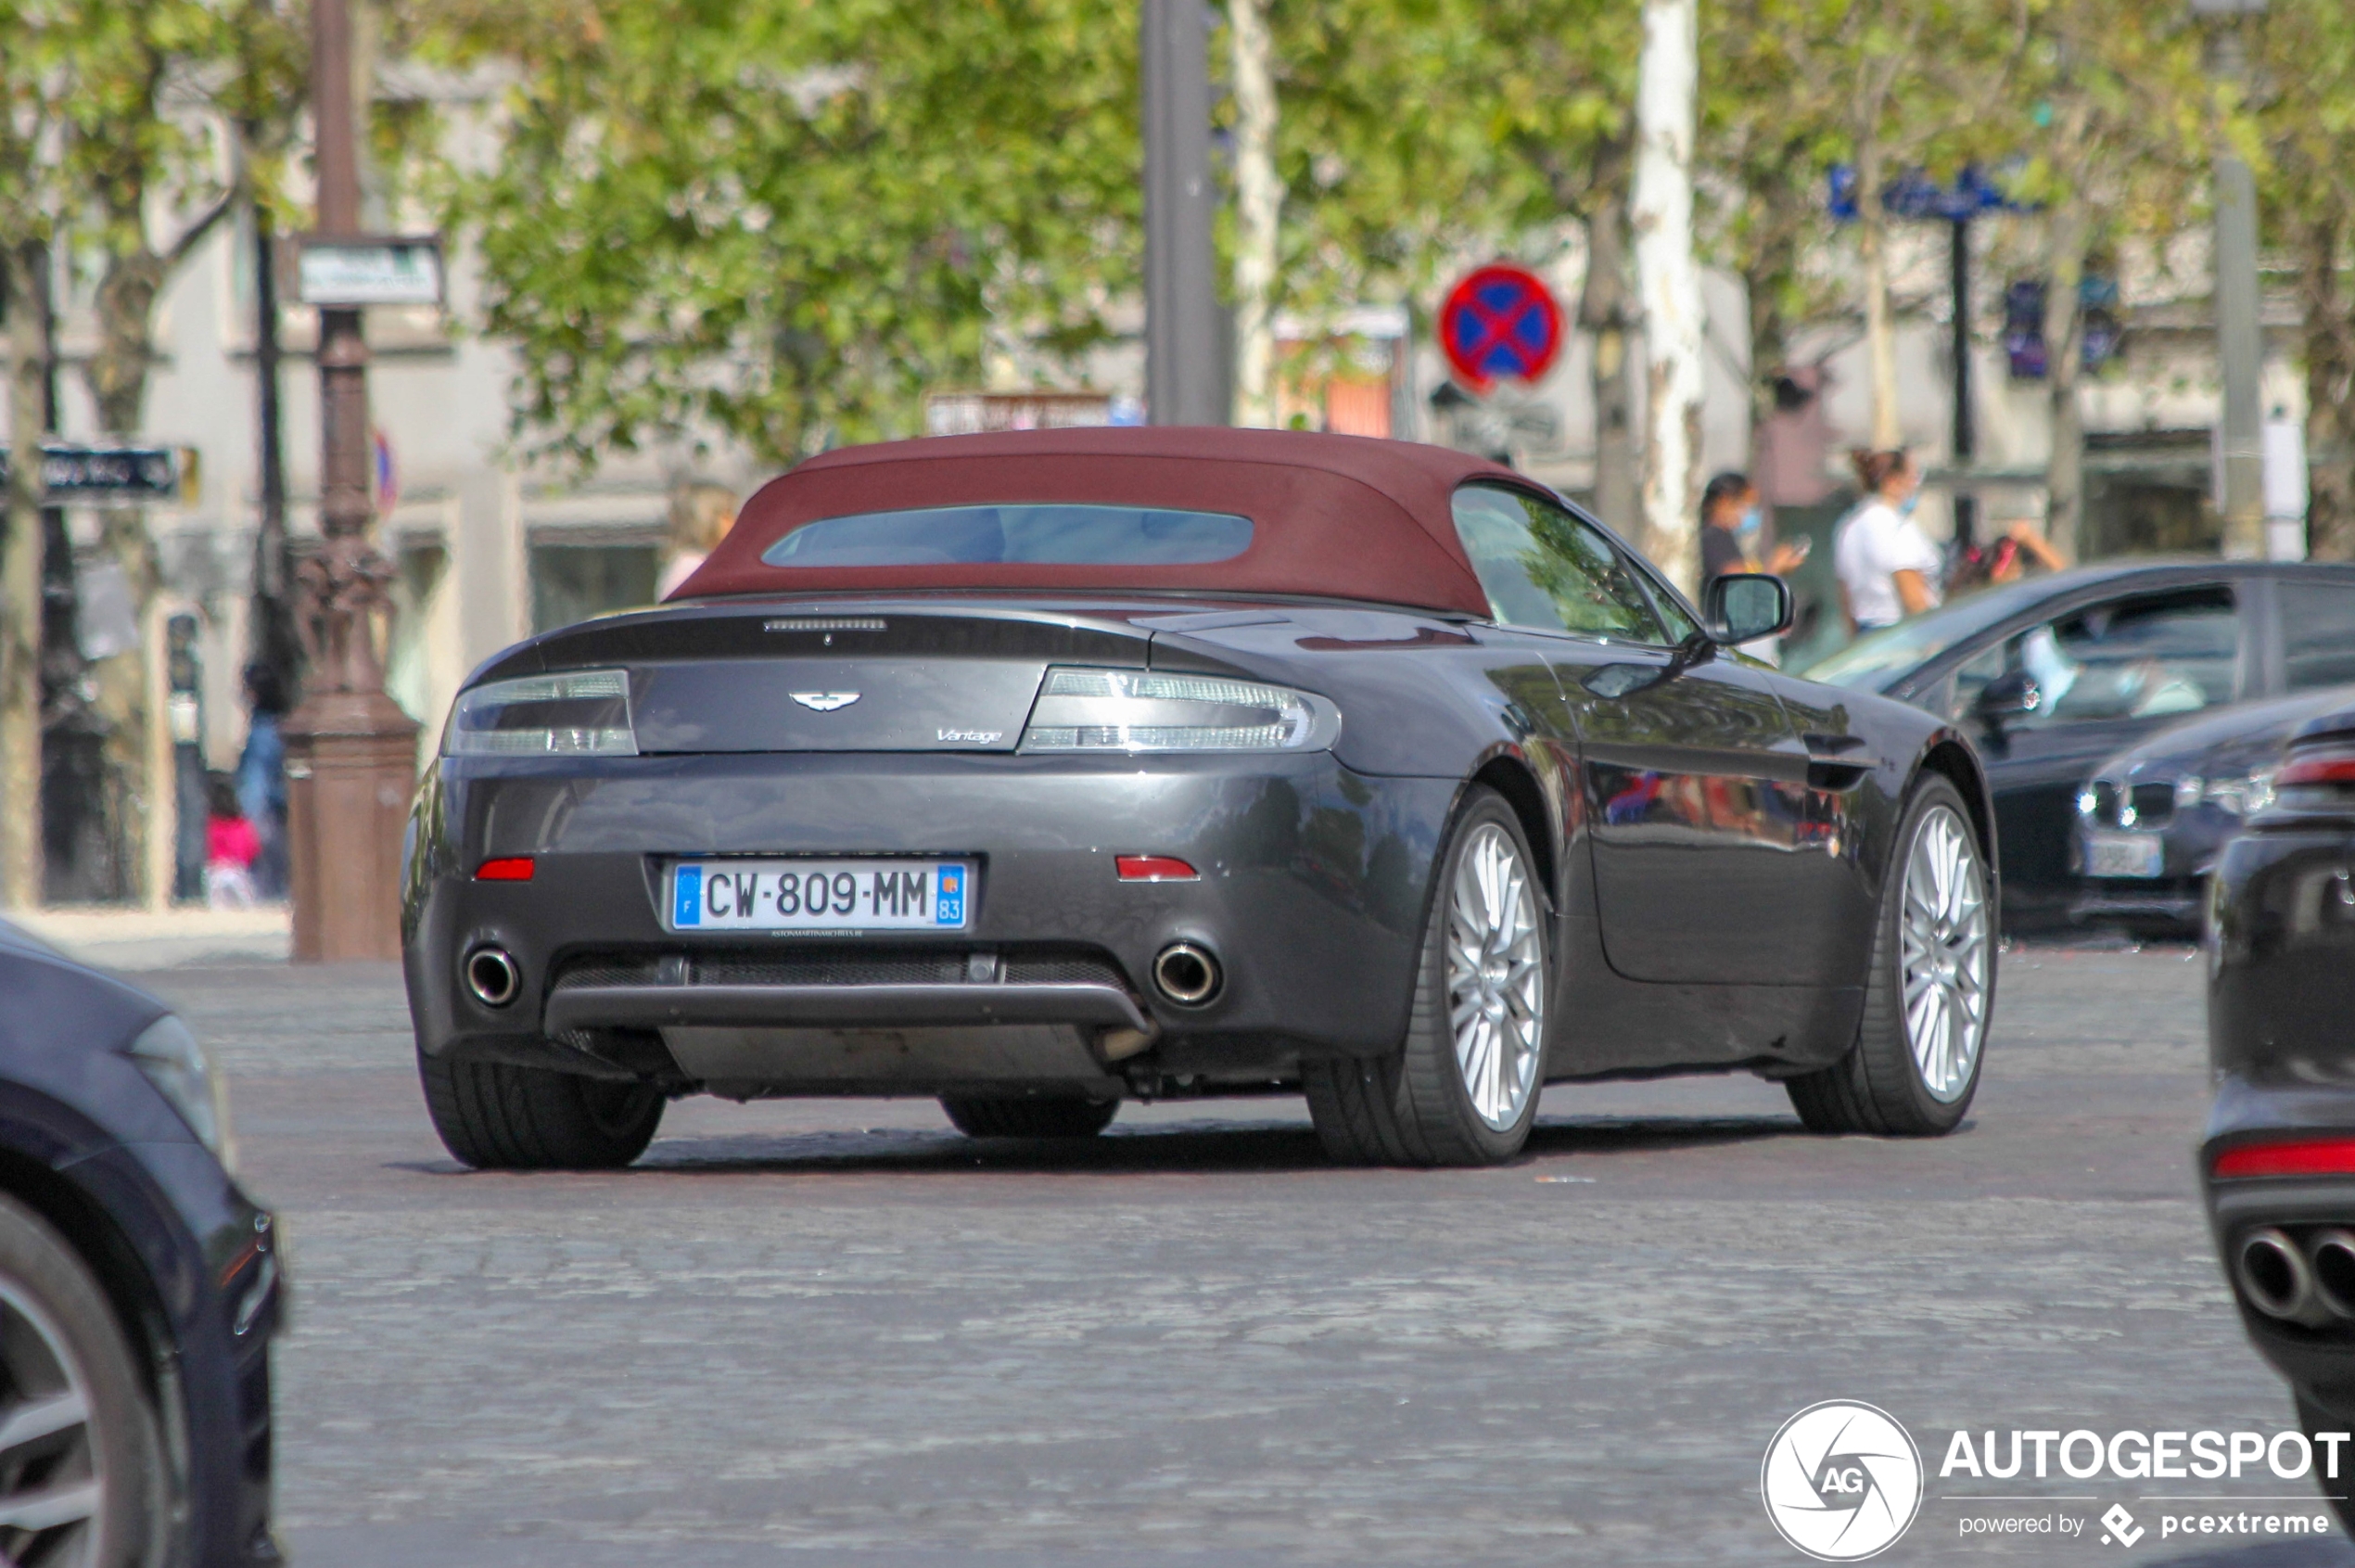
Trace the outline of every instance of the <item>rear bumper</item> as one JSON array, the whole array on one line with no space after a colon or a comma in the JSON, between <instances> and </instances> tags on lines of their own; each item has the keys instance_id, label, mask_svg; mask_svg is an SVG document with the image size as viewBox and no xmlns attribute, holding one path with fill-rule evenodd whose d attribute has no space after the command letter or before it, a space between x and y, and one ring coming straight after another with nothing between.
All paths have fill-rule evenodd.
<instances>
[{"instance_id":1,"label":"rear bumper","mask_svg":"<svg viewBox=\"0 0 2355 1568\"><path fill-rule=\"evenodd\" d=\"M972 1030L977 1042L1076 1038L1104 1069L1150 1036L1148 1065L1279 1071L1303 1054L1367 1054L1394 1045L1403 1030L1432 859L1458 789L1452 780L1355 775L1328 755L1117 759L924 754L777 754L521 762L443 759L418 797L405 881L404 960L420 1050L611 1071L687 1072L679 1031L770 1031L764 1077L779 1090L824 1091L839 1079L805 1061L889 1030ZM979 866L969 930L851 938L668 930L664 923L663 873L672 857L739 854L961 854ZM1183 1008L1154 993L1147 978L1155 954L1182 939L1216 954L1224 984L1207 1004ZM486 1007L460 981L465 956L488 944L512 955L520 992L506 1007ZM1115 855L1177 855L1201 872L1195 882L1122 883ZM599 1031L661 1031L672 1061L607 1049ZM532 882L482 883L469 874L484 859L531 855ZM904 1090L925 1092L920 1066ZM1050 1076L1070 1070L1058 1046Z\"/></svg>"}]
</instances>

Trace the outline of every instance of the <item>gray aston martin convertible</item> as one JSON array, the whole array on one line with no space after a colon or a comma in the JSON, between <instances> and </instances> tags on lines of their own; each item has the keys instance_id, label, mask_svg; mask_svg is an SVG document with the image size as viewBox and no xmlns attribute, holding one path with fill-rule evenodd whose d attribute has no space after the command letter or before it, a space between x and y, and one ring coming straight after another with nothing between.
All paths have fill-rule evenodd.
<instances>
[{"instance_id":1,"label":"gray aston martin convertible","mask_svg":"<svg viewBox=\"0 0 2355 1568\"><path fill-rule=\"evenodd\" d=\"M1514 1155L1551 1080L1746 1071L1781 1081L1817 1130L1940 1134L1961 1122L1977 1084L1996 977L1988 792L1969 742L1919 708L1788 677L1732 649L1789 619L1789 593L1772 577L1722 578L1698 613L1646 561L1550 491L1506 469L1444 449L1298 432L1098 429L932 440L828 453L761 489L727 541L665 606L547 633L500 655L467 680L414 808L405 876L405 973L430 1115L452 1153L476 1166L617 1166L643 1150L672 1096L934 1095L972 1136L1089 1136L1129 1097L1305 1093L1328 1152L1343 1161L1472 1165Z\"/></svg>"}]
</instances>

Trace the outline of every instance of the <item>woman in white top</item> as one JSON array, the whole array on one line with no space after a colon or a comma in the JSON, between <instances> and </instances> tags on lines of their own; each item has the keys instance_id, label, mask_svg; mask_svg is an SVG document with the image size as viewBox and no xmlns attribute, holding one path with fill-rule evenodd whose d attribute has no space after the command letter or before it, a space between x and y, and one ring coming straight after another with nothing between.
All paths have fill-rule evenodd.
<instances>
[{"instance_id":1,"label":"woman in white top","mask_svg":"<svg viewBox=\"0 0 2355 1568\"><path fill-rule=\"evenodd\" d=\"M1920 486L1920 474L1908 454L1902 451L1857 452L1850 454L1866 499L1839 528L1835 542L1835 566L1849 619L1859 634L1890 625L1939 605L1940 554L1912 519Z\"/></svg>"}]
</instances>

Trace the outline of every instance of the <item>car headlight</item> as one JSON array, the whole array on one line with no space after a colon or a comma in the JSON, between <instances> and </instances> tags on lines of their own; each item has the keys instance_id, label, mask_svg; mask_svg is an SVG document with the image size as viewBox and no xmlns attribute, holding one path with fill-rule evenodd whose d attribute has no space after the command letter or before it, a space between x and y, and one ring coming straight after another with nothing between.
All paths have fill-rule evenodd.
<instances>
[{"instance_id":1,"label":"car headlight","mask_svg":"<svg viewBox=\"0 0 2355 1568\"><path fill-rule=\"evenodd\" d=\"M489 682L461 694L445 733L443 751L449 755L536 756L637 756L629 704L629 678L624 670L576 671Z\"/></svg>"},{"instance_id":2,"label":"car headlight","mask_svg":"<svg viewBox=\"0 0 2355 1568\"><path fill-rule=\"evenodd\" d=\"M226 1089L204 1048L185 1023L175 1015L166 1013L135 1038L129 1050L132 1059L186 1123L198 1141L234 1175L236 1167L236 1146L232 1131Z\"/></svg>"},{"instance_id":3,"label":"car headlight","mask_svg":"<svg viewBox=\"0 0 2355 1568\"><path fill-rule=\"evenodd\" d=\"M2242 777L2209 779L2206 784L2204 797L2208 803L2235 817L2247 817L2270 806L2274 798L2276 770L2271 767L2253 771Z\"/></svg>"},{"instance_id":4,"label":"car headlight","mask_svg":"<svg viewBox=\"0 0 2355 1568\"><path fill-rule=\"evenodd\" d=\"M1267 684L1216 677L1135 670L1058 668L1050 669L1019 746L1024 752L1257 752L1318 750L1330 746L1340 729L1339 710L1323 698Z\"/></svg>"},{"instance_id":5,"label":"car headlight","mask_svg":"<svg viewBox=\"0 0 2355 1568\"><path fill-rule=\"evenodd\" d=\"M2203 780L2196 773L2176 779L2174 785L2174 798L2177 809L2186 809L2198 804L2203 797Z\"/></svg>"}]
</instances>

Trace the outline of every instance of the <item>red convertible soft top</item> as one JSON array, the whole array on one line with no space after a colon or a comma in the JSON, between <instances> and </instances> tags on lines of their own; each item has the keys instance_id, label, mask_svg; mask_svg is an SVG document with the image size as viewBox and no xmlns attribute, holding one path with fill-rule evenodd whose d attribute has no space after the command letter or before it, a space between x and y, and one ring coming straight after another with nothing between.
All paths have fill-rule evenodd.
<instances>
[{"instance_id":1,"label":"red convertible soft top","mask_svg":"<svg viewBox=\"0 0 2355 1568\"><path fill-rule=\"evenodd\" d=\"M1526 485L1511 469L1452 450L1407 442L1305 432L1210 427L1088 428L933 438L841 449L810 459L755 492L725 541L673 597L791 592L965 588L1021 590L1187 590L1285 593L1371 601L1485 615L1490 606L1454 529L1448 498L1470 478ZM1254 521L1250 545L1231 559L1184 565L942 564L780 567L764 564L760 555L790 530L823 518L872 512L983 504L1045 504L1058 501L1238 514Z\"/></svg>"}]
</instances>

